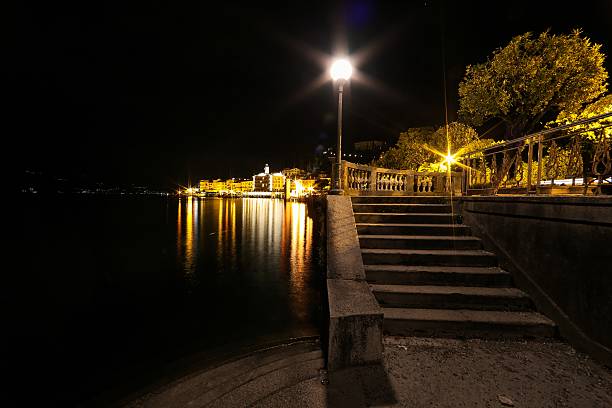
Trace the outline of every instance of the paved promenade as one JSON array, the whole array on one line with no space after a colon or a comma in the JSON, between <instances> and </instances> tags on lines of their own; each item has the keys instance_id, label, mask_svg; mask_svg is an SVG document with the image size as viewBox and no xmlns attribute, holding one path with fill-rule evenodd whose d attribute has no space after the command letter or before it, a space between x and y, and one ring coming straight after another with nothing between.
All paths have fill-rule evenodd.
<instances>
[{"instance_id":1,"label":"paved promenade","mask_svg":"<svg viewBox=\"0 0 612 408\"><path fill-rule=\"evenodd\" d=\"M210 371L171 385L132 402L128 406L212 406L301 407L364 407L369 406L392 407L565 407L606 408L612 407L612 370L604 367L560 341L499 341L385 337L384 366L349 369L328 376L321 368L322 360L311 345L291 353L286 350L266 352L266 356L251 356L246 363L233 362L233 369L228 372L226 366L217 368L217 374ZM280 360L272 356L279 352ZM214 386L206 391L206 384ZM226 387L233 382L235 387ZM211 378L219 383L215 386Z\"/></svg>"}]
</instances>

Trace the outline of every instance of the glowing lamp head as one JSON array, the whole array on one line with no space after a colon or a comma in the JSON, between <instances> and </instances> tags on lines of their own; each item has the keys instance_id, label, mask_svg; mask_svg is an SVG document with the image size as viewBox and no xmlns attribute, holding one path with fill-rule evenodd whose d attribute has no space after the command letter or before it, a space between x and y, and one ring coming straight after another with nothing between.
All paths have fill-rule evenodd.
<instances>
[{"instance_id":1,"label":"glowing lamp head","mask_svg":"<svg viewBox=\"0 0 612 408\"><path fill-rule=\"evenodd\" d=\"M455 162L455 160L453 156L449 154L445 157L447 163L451 164Z\"/></svg>"},{"instance_id":2,"label":"glowing lamp head","mask_svg":"<svg viewBox=\"0 0 612 408\"><path fill-rule=\"evenodd\" d=\"M350 63L347 59L339 59L334 61L331 67L330 72L331 76L333 80L348 80L352 74L352 67Z\"/></svg>"}]
</instances>

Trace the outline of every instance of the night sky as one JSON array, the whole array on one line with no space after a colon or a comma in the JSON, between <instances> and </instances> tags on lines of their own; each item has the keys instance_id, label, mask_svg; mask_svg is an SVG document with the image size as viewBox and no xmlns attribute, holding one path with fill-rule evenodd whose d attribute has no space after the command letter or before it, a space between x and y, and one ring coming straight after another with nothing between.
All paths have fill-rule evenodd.
<instances>
[{"instance_id":1,"label":"night sky","mask_svg":"<svg viewBox=\"0 0 612 408\"><path fill-rule=\"evenodd\" d=\"M20 3L10 23L8 58L10 87L6 141L17 144L5 153L17 159L19 172L27 169L68 177L85 176L110 183L129 182L168 187L204 178L248 177L269 162L273 170L295 165L303 166L318 149L335 144L336 101L330 81L323 81L329 56L348 47L350 56L358 56L361 79L352 81L346 96L345 125L346 143L368 139L391 140L408 127L444 124L443 53L446 61L449 120L456 118L458 85L467 64L482 62L495 48L505 45L513 36L528 31L568 32L578 26L610 56L612 33L612 1L579 2L567 7L560 2L442 2L429 0L396 2L346 1L332 5L315 2L245 3L219 2L224 5L212 6L207 2L120 2ZM605 64L611 72L610 57Z\"/></svg>"}]
</instances>

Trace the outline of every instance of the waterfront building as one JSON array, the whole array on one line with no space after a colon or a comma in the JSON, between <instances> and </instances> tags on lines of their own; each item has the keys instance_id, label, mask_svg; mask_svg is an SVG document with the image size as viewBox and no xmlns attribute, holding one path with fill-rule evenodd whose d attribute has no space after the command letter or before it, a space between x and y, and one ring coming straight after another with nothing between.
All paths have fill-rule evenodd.
<instances>
[{"instance_id":1,"label":"waterfront building","mask_svg":"<svg viewBox=\"0 0 612 408\"><path fill-rule=\"evenodd\" d=\"M253 176L253 192L283 192L285 187L285 176L281 173L270 173L268 163L264 168L264 172L258 174Z\"/></svg>"},{"instance_id":2,"label":"waterfront building","mask_svg":"<svg viewBox=\"0 0 612 408\"><path fill-rule=\"evenodd\" d=\"M285 177L293 180L297 179L301 179L305 175L305 171L298 168L286 168L288 169L283 169L281 172Z\"/></svg>"},{"instance_id":3,"label":"waterfront building","mask_svg":"<svg viewBox=\"0 0 612 408\"><path fill-rule=\"evenodd\" d=\"M212 182L208 180L200 180L200 192L205 193L210 190L212 190Z\"/></svg>"},{"instance_id":4,"label":"waterfront building","mask_svg":"<svg viewBox=\"0 0 612 408\"><path fill-rule=\"evenodd\" d=\"M220 179L216 179L212 181L212 183L211 190L216 193L218 194L227 190L227 187L226 182Z\"/></svg>"},{"instance_id":5,"label":"waterfront building","mask_svg":"<svg viewBox=\"0 0 612 408\"><path fill-rule=\"evenodd\" d=\"M271 191L276 192L280 192L284 191L285 181L285 176L284 176L280 173L273 173L271 176L271 181L272 187Z\"/></svg>"},{"instance_id":6,"label":"waterfront building","mask_svg":"<svg viewBox=\"0 0 612 408\"><path fill-rule=\"evenodd\" d=\"M240 183L240 191L241 193L245 193L252 192L254 188L253 180L241 180Z\"/></svg>"},{"instance_id":7,"label":"waterfront building","mask_svg":"<svg viewBox=\"0 0 612 408\"><path fill-rule=\"evenodd\" d=\"M235 179L233 178L225 181L225 192L231 194L235 193L236 187L237 184L239 187L239 182L235 182Z\"/></svg>"}]
</instances>

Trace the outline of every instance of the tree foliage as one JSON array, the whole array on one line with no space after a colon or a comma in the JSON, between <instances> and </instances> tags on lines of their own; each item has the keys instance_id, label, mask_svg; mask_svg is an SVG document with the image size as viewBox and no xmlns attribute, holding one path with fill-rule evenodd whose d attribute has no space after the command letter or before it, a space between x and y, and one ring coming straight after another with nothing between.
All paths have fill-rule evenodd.
<instances>
[{"instance_id":1,"label":"tree foliage","mask_svg":"<svg viewBox=\"0 0 612 408\"><path fill-rule=\"evenodd\" d=\"M400 133L398 141L395 146L384 152L380 158L375 163L377 166L394 169L411 170L417 170L422 164L431 162L434 158L435 154L424 147L426 144L431 143L434 132L434 127L423 127L419 128L412 128L405 132Z\"/></svg>"},{"instance_id":2,"label":"tree foliage","mask_svg":"<svg viewBox=\"0 0 612 408\"><path fill-rule=\"evenodd\" d=\"M446 156L449 145L451 154L459 153L460 155L489 146L493 141L489 139L479 139L476 130L462 123L454 122L448 125L448 129L443 126L434 131L434 128L416 128L410 129L406 132L402 132L396 145L383 154L375 164L381 167L396 169L421 170L439 171L438 165L444 158L431 150L435 150Z\"/></svg>"},{"instance_id":3,"label":"tree foliage","mask_svg":"<svg viewBox=\"0 0 612 408\"><path fill-rule=\"evenodd\" d=\"M562 111L553 123L556 125L562 125L572 123L582 119L586 119L612 112L612 94L605 96L590 104L578 112L574 112ZM580 130L586 130L599 128L608 125L612 125L612 117L608 117L586 124L574 126L573 131ZM604 129L605 134L607 138L612 138L612 126L609 126ZM588 131L584 133L588 139L595 139L595 135L593 131Z\"/></svg>"},{"instance_id":4,"label":"tree foliage","mask_svg":"<svg viewBox=\"0 0 612 408\"><path fill-rule=\"evenodd\" d=\"M601 45L593 43L581 34L579 29L567 35L555 35L545 32L536 37L529 32L515 37L506 46L495 51L485 63L467 66L464 78L459 87L460 108L459 113L460 117L469 124L477 126L492 118L498 118L504 121L510 130L511 136L519 136L534 129L539 122L548 115L563 112L578 112L584 104L592 101L605 93L607 88L608 73L604 67L605 55L600 51Z\"/></svg>"}]
</instances>

